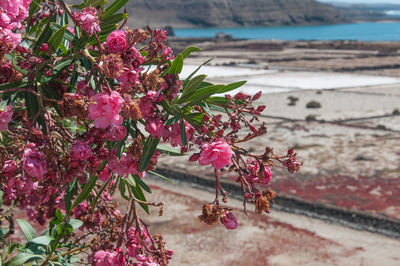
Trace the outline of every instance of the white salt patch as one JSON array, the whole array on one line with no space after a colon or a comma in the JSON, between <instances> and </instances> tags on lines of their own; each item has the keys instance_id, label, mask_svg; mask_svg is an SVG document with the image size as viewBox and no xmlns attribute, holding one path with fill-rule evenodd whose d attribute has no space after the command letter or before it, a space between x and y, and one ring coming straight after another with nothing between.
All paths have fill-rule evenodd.
<instances>
[{"instance_id":1,"label":"white salt patch","mask_svg":"<svg viewBox=\"0 0 400 266\"><path fill-rule=\"evenodd\" d=\"M259 85L262 86L286 88L294 90L299 89L310 89L314 90L333 89L344 88L359 87L379 85L392 84L400 83L400 79L389 77L384 77L361 75L333 73L311 72L281 72L272 74L254 77L248 77L248 81L247 86L255 86Z\"/></svg>"},{"instance_id":2,"label":"white salt patch","mask_svg":"<svg viewBox=\"0 0 400 266\"><path fill-rule=\"evenodd\" d=\"M228 77L243 76L249 76L265 74L274 73L278 73L274 70L259 70L248 68L233 67L225 66L202 66L198 72L194 75L205 74L210 78ZM184 65L184 66L180 75L181 79L184 79L190 75L194 71L198 68L198 66L190 65Z\"/></svg>"}]
</instances>

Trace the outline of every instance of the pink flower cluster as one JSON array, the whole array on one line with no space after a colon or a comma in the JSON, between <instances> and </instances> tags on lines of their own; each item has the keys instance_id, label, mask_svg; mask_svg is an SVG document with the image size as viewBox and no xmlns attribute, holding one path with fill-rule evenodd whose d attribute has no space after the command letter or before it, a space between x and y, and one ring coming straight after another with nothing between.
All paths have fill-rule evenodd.
<instances>
[{"instance_id":1,"label":"pink flower cluster","mask_svg":"<svg viewBox=\"0 0 400 266\"><path fill-rule=\"evenodd\" d=\"M8 129L8 125L11 120L13 115L13 111L11 106L7 106L2 112L0 109L0 131L4 131Z\"/></svg>"},{"instance_id":2,"label":"pink flower cluster","mask_svg":"<svg viewBox=\"0 0 400 266\"><path fill-rule=\"evenodd\" d=\"M94 265L97 266L125 266L125 258L124 253L122 249L115 249L117 250L111 251L105 250L107 251L101 250L97 251L94 256Z\"/></svg>"},{"instance_id":3,"label":"pink flower cluster","mask_svg":"<svg viewBox=\"0 0 400 266\"><path fill-rule=\"evenodd\" d=\"M105 129L110 126L119 126L123 123L120 113L122 109L124 101L118 92L112 91L110 95L103 93L97 93L93 98L94 103L89 106L89 118L94 120L94 127Z\"/></svg>"},{"instance_id":4,"label":"pink flower cluster","mask_svg":"<svg viewBox=\"0 0 400 266\"><path fill-rule=\"evenodd\" d=\"M29 144L28 144L24 151L23 160L23 168L29 176L39 178L37 179L42 180L44 175L47 173L47 164L44 153L39 151L36 146L35 144L31 143Z\"/></svg>"},{"instance_id":5,"label":"pink flower cluster","mask_svg":"<svg viewBox=\"0 0 400 266\"><path fill-rule=\"evenodd\" d=\"M247 180L251 183L253 184L257 183L262 184L268 184L271 180L272 176L272 172L270 168L270 167L263 165L260 167L260 163L258 161L248 158L247 162L249 173L247 176Z\"/></svg>"},{"instance_id":6,"label":"pink flower cluster","mask_svg":"<svg viewBox=\"0 0 400 266\"><path fill-rule=\"evenodd\" d=\"M128 45L126 39L126 31L118 30L117 31L113 31L107 38L106 41L106 45L108 49L109 52L113 53L117 53L125 51L128 47Z\"/></svg>"},{"instance_id":7,"label":"pink flower cluster","mask_svg":"<svg viewBox=\"0 0 400 266\"><path fill-rule=\"evenodd\" d=\"M0 27L5 28L12 30L22 28L21 22L27 18L29 11L29 6L32 0L0 0Z\"/></svg>"},{"instance_id":8,"label":"pink flower cluster","mask_svg":"<svg viewBox=\"0 0 400 266\"><path fill-rule=\"evenodd\" d=\"M21 34L12 32L21 28L22 28L21 22L25 20L28 16L29 10L29 5L31 2L31 0L12 0L14 1L6 0L0 0L0 49L6 53L16 48L16 47L21 41Z\"/></svg>"},{"instance_id":9,"label":"pink flower cluster","mask_svg":"<svg viewBox=\"0 0 400 266\"><path fill-rule=\"evenodd\" d=\"M199 164L206 165L210 164L217 170L221 169L230 164L233 152L230 145L226 141L222 140L217 141L203 144L201 147L201 152L199 160Z\"/></svg>"},{"instance_id":10,"label":"pink flower cluster","mask_svg":"<svg viewBox=\"0 0 400 266\"><path fill-rule=\"evenodd\" d=\"M95 7L87 7L82 10L82 12L78 13L74 10L73 17L75 23L79 26L86 32L90 35L92 35L96 32L100 32L101 31L98 18L98 13Z\"/></svg>"},{"instance_id":11,"label":"pink flower cluster","mask_svg":"<svg viewBox=\"0 0 400 266\"><path fill-rule=\"evenodd\" d=\"M109 160L108 167L112 172L117 174L120 176L126 177L130 174L134 175L134 174L138 173L138 165L137 161L134 160L132 156L127 154L128 153L123 153L119 161L115 155Z\"/></svg>"}]
</instances>

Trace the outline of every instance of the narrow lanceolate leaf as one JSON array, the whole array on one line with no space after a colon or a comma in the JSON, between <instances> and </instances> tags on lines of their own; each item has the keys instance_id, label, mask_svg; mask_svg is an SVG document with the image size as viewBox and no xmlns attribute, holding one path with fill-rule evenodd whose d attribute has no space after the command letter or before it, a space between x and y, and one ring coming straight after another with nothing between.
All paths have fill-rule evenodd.
<instances>
[{"instance_id":1,"label":"narrow lanceolate leaf","mask_svg":"<svg viewBox=\"0 0 400 266\"><path fill-rule=\"evenodd\" d=\"M95 185L97 180L97 176L92 176L83 188L81 192L78 196L73 204L71 209L73 209L85 199L86 199L92 190Z\"/></svg>"},{"instance_id":2,"label":"narrow lanceolate leaf","mask_svg":"<svg viewBox=\"0 0 400 266\"><path fill-rule=\"evenodd\" d=\"M149 188L145 182L143 182L143 181L138 174L134 175L133 174L134 179L136 182L136 184L140 185L143 189L149 193L152 193L151 189Z\"/></svg>"},{"instance_id":3,"label":"narrow lanceolate leaf","mask_svg":"<svg viewBox=\"0 0 400 266\"><path fill-rule=\"evenodd\" d=\"M148 172L165 180L166 180L166 181L174 184L175 182L160 174L152 171L150 171Z\"/></svg>"},{"instance_id":4,"label":"narrow lanceolate leaf","mask_svg":"<svg viewBox=\"0 0 400 266\"><path fill-rule=\"evenodd\" d=\"M157 146L157 150L164 154L166 154L170 156L183 156L188 155L185 153L181 153L180 150L174 148L166 145L164 144L160 144Z\"/></svg>"},{"instance_id":5,"label":"narrow lanceolate leaf","mask_svg":"<svg viewBox=\"0 0 400 266\"><path fill-rule=\"evenodd\" d=\"M104 13L103 15L103 19L110 17L112 15L121 9L129 0L115 0L106 8Z\"/></svg>"},{"instance_id":6,"label":"narrow lanceolate leaf","mask_svg":"<svg viewBox=\"0 0 400 266\"><path fill-rule=\"evenodd\" d=\"M145 196L140 186L138 185L134 186L130 185L131 191L135 198L142 201L147 201ZM148 205L140 203L139 203L140 205L146 213L150 214Z\"/></svg>"},{"instance_id":7,"label":"narrow lanceolate leaf","mask_svg":"<svg viewBox=\"0 0 400 266\"><path fill-rule=\"evenodd\" d=\"M143 150L143 154L140 163L140 172L143 172L146 168L152 157L156 149L159 142L159 139L154 139L150 136L149 136L145 144Z\"/></svg>"},{"instance_id":8,"label":"narrow lanceolate leaf","mask_svg":"<svg viewBox=\"0 0 400 266\"><path fill-rule=\"evenodd\" d=\"M35 238L36 238L36 233L32 226L26 221L22 219L17 219L17 222L23 232L24 235L27 241L29 241Z\"/></svg>"},{"instance_id":9,"label":"narrow lanceolate leaf","mask_svg":"<svg viewBox=\"0 0 400 266\"><path fill-rule=\"evenodd\" d=\"M19 82L17 83L5 83L0 85L0 94L8 89L22 88L30 86L31 84L27 82Z\"/></svg>"},{"instance_id":10,"label":"narrow lanceolate leaf","mask_svg":"<svg viewBox=\"0 0 400 266\"><path fill-rule=\"evenodd\" d=\"M187 137L185 125L184 121L181 121L180 127L180 131L182 144L184 146L188 145L187 144Z\"/></svg>"},{"instance_id":11,"label":"narrow lanceolate leaf","mask_svg":"<svg viewBox=\"0 0 400 266\"><path fill-rule=\"evenodd\" d=\"M112 15L102 20L102 23L100 25L102 29L110 25L114 25L118 23L127 18L128 15L125 13L119 13Z\"/></svg>"},{"instance_id":12,"label":"narrow lanceolate leaf","mask_svg":"<svg viewBox=\"0 0 400 266\"><path fill-rule=\"evenodd\" d=\"M47 43L49 39L50 39L53 33L52 29L51 28L50 20L43 31L35 44L34 48L36 52L38 52L38 48L44 43Z\"/></svg>"},{"instance_id":13,"label":"narrow lanceolate leaf","mask_svg":"<svg viewBox=\"0 0 400 266\"><path fill-rule=\"evenodd\" d=\"M80 220L76 219L70 219L69 222L70 225L72 226L73 230L79 229L83 224L84 223Z\"/></svg>"},{"instance_id":14,"label":"narrow lanceolate leaf","mask_svg":"<svg viewBox=\"0 0 400 266\"><path fill-rule=\"evenodd\" d=\"M183 66L183 57L182 55L178 55L172 62L172 63L169 69L169 73L172 74L177 74L181 73Z\"/></svg>"},{"instance_id":15,"label":"narrow lanceolate leaf","mask_svg":"<svg viewBox=\"0 0 400 266\"><path fill-rule=\"evenodd\" d=\"M203 63L194 71L189 75L183 83L183 87L187 86L186 85L190 80L201 68L203 66L207 64L214 59L214 58L215 57L211 58Z\"/></svg>"},{"instance_id":16,"label":"narrow lanceolate leaf","mask_svg":"<svg viewBox=\"0 0 400 266\"><path fill-rule=\"evenodd\" d=\"M241 81L233 83L227 85L223 88L216 93L225 93L236 89L244 85L247 81Z\"/></svg>"},{"instance_id":17,"label":"narrow lanceolate leaf","mask_svg":"<svg viewBox=\"0 0 400 266\"><path fill-rule=\"evenodd\" d=\"M183 91L178 101L177 102L178 104L183 102L183 101L194 93L194 92L200 85L207 76L205 75L198 75L188 82Z\"/></svg>"},{"instance_id":18,"label":"narrow lanceolate leaf","mask_svg":"<svg viewBox=\"0 0 400 266\"><path fill-rule=\"evenodd\" d=\"M51 76L48 77L44 76L41 80L41 84L46 83L52 80L58 76L58 75L66 69L73 64L74 60L72 59L68 59L63 61L58 62L54 68L54 69Z\"/></svg>"},{"instance_id":19,"label":"narrow lanceolate leaf","mask_svg":"<svg viewBox=\"0 0 400 266\"><path fill-rule=\"evenodd\" d=\"M62 42L64 38L64 35L66 31L67 25L65 25L54 33L48 41L49 46L51 47L53 51L56 51Z\"/></svg>"},{"instance_id":20,"label":"narrow lanceolate leaf","mask_svg":"<svg viewBox=\"0 0 400 266\"><path fill-rule=\"evenodd\" d=\"M43 256L26 253L19 253L19 254L10 259L5 265L8 266L20 266L30 261L37 260L44 260Z\"/></svg>"},{"instance_id":21,"label":"narrow lanceolate leaf","mask_svg":"<svg viewBox=\"0 0 400 266\"><path fill-rule=\"evenodd\" d=\"M189 97L183 102L187 102L186 106L192 106L198 103L216 93L225 87L225 85L212 85L197 90Z\"/></svg>"},{"instance_id":22,"label":"narrow lanceolate leaf","mask_svg":"<svg viewBox=\"0 0 400 266\"><path fill-rule=\"evenodd\" d=\"M54 238L50 236L40 236L35 238L28 242L40 245L48 246L53 239L54 241Z\"/></svg>"},{"instance_id":23,"label":"narrow lanceolate leaf","mask_svg":"<svg viewBox=\"0 0 400 266\"><path fill-rule=\"evenodd\" d=\"M191 46L191 47L186 48L181 54L184 60L186 58L193 52L201 51L201 48Z\"/></svg>"}]
</instances>

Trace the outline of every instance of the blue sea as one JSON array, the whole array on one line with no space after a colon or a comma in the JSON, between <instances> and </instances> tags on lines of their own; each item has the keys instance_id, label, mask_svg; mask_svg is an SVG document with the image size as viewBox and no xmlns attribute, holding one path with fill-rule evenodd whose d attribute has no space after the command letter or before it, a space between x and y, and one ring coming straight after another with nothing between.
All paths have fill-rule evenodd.
<instances>
[{"instance_id":1,"label":"blue sea","mask_svg":"<svg viewBox=\"0 0 400 266\"><path fill-rule=\"evenodd\" d=\"M263 39L286 40L348 40L371 41L400 41L400 22L367 22L363 23L345 24L329 25L307 26L290 26L268 27L234 28L186 28L184 29L174 28L175 35L178 37L215 37L216 33L222 32L230 34L235 38L242 39Z\"/></svg>"}]
</instances>

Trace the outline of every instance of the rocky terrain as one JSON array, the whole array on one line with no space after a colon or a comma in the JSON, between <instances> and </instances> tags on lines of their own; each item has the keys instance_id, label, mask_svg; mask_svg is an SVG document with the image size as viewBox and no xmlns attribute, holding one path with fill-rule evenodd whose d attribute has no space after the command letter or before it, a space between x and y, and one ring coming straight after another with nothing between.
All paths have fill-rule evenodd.
<instances>
[{"instance_id":1,"label":"rocky terrain","mask_svg":"<svg viewBox=\"0 0 400 266\"><path fill-rule=\"evenodd\" d=\"M286 25L313 24L326 24L339 23L344 21L338 10L332 6L317 2L313 0L184 0L155 0L151 1L141 0L130 0L127 5L127 9L130 15L128 24L136 26L142 26L149 25L153 27L167 26L180 27L230 27L253 26Z\"/></svg>"}]
</instances>

